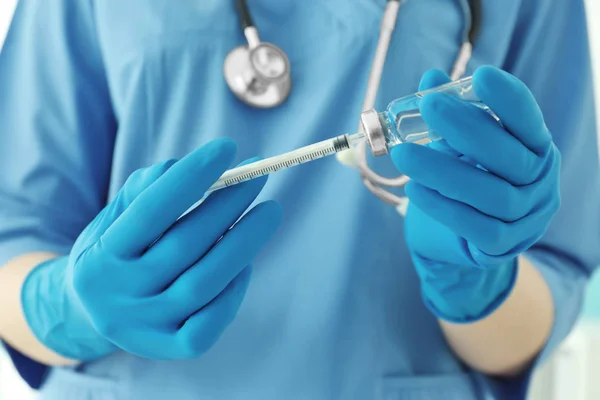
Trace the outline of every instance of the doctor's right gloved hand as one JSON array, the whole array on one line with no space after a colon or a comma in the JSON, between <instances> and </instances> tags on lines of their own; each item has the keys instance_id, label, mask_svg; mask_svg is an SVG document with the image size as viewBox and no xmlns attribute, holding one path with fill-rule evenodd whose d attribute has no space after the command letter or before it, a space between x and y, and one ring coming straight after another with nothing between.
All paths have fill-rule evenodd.
<instances>
[{"instance_id":1,"label":"doctor's right gloved hand","mask_svg":"<svg viewBox=\"0 0 600 400\"><path fill-rule=\"evenodd\" d=\"M493 118L488 111L443 93L430 93L420 102L420 110L427 125L444 139L425 146L408 143L392 148L392 159L399 170L411 178L405 189L410 202L404 222L406 242L420 280L424 303L437 318L456 324L471 323L484 319L496 311L511 294L518 277L521 256L544 236L560 206L560 183L561 155L545 122L543 114L534 96L524 83L515 77L495 67L482 66L473 73L473 90L502 123ZM420 88L436 86L448 82L449 78L439 71L432 71L423 76Z\"/></svg>"},{"instance_id":2,"label":"doctor's right gloved hand","mask_svg":"<svg viewBox=\"0 0 600 400\"><path fill-rule=\"evenodd\" d=\"M178 218L194 205L230 165L236 152L235 142L218 138L177 161L172 160L133 172L116 197L89 225L79 236L69 256L49 261L35 268L25 281L22 291L22 304L28 324L41 342L56 353L68 358L85 361L99 358L119 349L149 359L181 359L198 357L214 344L237 313L249 283L252 259L274 234L281 220L280 206L272 201L260 203L238 221L260 192L267 179L257 179L213 193L199 206L182 218Z\"/></svg>"}]
</instances>

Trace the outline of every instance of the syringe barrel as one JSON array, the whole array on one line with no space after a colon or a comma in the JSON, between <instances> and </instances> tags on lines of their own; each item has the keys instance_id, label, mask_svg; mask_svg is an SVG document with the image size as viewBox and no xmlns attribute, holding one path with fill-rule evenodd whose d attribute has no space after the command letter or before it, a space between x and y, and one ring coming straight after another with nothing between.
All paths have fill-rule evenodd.
<instances>
[{"instance_id":1,"label":"syringe barrel","mask_svg":"<svg viewBox=\"0 0 600 400\"><path fill-rule=\"evenodd\" d=\"M390 103L386 111L378 113L375 120L373 109L362 114L363 127L374 155L386 154L390 148L402 143L409 142L423 144L442 139L437 133L429 129L420 112L420 102L425 95L434 92L442 92L478 106L492 113L481 101L474 92L472 84L472 77L467 77L429 90L415 93L395 100Z\"/></svg>"},{"instance_id":2,"label":"syringe barrel","mask_svg":"<svg viewBox=\"0 0 600 400\"><path fill-rule=\"evenodd\" d=\"M217 190L276 172L285 169L302 164L331 155L349 148L353 139L348 135L341 135L336 137L299 148L289 152L234 168L227 171L209 188L208 193Z\"/></svg>"}]
</instances>

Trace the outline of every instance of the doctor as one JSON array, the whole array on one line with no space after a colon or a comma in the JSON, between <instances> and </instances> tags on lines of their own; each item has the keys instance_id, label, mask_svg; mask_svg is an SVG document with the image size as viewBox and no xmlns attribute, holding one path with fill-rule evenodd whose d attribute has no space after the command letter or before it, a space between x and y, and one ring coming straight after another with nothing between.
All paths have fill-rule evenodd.
<instances>
[{"instance_id":1,"label":"doctor","mask_svg":"<svg viewBox=\"0 0 600 400\"><path fill-rule=\"evenodd\" d=\"M405 219L365 189L356 171L327 159L216 192L195 210L178 219L227 168L256 156L270 156L356 128L385 0L280 1L248 0L260 37L286 50L292 73L291 93L281 105L267 109L252 107L230 91L222 72L227 53L244 42L233 1L168 1L21 0L0 59L0 334L22 376L46 399L449 399L520 398L532 369L549 356L574 325L589 274L599 263L600 184L588 42L582 1L538 0L483 1L481 29L466 74L474 74L474 90L502 121L502 127L483 111L439 94L424 98L421 109L427 124L446 140L429 146L402 145L372 165L382 174L404 173L412 178L405 191L411 202ZM391 99L447 81L466 21L462 0L409 0L400 8L376 104L381 110Z\"/></svg>"}]
</instances>

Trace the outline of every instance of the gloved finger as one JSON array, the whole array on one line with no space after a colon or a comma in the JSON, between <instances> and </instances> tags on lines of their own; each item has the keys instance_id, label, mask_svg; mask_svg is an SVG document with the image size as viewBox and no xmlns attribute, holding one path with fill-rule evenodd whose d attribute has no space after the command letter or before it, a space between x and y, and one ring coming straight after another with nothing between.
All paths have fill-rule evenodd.
<instances>
[{"instance_id":1,"label":"gloved finger","mask_svg":"<svg viewBox=\"0 0 600 400\"><path fill-rule=\"evenodd\" d=\"M472 259L480 266L494 266L512 260L519 255L526 251L542 237L546 230L540 228L539 222L545 223L547 221L542 221L542 216L536 213L528 216L521 220L509 224L505 227L503 235L511 240L501 240L491 244L485 252L472 242L468 242L466 247Z\"/></svg>"},{"instance_id":2,"label":"gloved finger","mask_svg":"<svg viewBox=\"0 0 600 400\"><path fill-rule=\"evenodd\" d=\"M249 212L224 235L204 257L178 277L160 296L165 301L171 304L173 317L184 319L203 307L218 295L245 266L249 265L275 233L281 221L281 210L279 205L272 201L267 201L256 206Z\"/></svg>"},{"instance_id":3,"label":"gloved finger","mask_svg":"<svg viewBox=\"0 0 600 400\"><path fill-rule=\"evenodd\" d=\"M235 155L236 149L235 143L230 139L223 138L214 140L194 151L176 163L162 176L135 199L131 205L107 230L102 238L106 248L110 249L115 254L122 257L135 257L144 251L178 219L181 215L202 198L207 189L222 175L231 163Z\"/></svg>"},{"instance_id":4,"label":"gloved finger","mask_svg":"<svg viewBox=\"0 0 600 400\"><path fill-rule=\"evenodd\" d=\"M157 319L150 321L140 315L138 302L132 298L124 298L121 294L113 295L104 293L104 302L95 305L95 317L90 318L90 323L98 334L115 345L122 351L142 357L154 359L171 359L168 346L172 342L175 330L170 327L165 330L165 324L161 324L164 319L165 313Z\"/></svg>"},{"instance_id":5,"label":"gloved finger","mask_svg":"<svg viewBox=\"0 0 600 400\"><path fill-rule=\"evenodd\" d=\"M226 287L219 295L208 304L187 319L181 328L177 331L174 346L180 354L178 358L196 358L200 356L210 349L218 340L226 329L235 318L242 303L250 282L251 272L251 267L245 267Z\"/></svg>"},{"instance_id":6,"label":"gloved finger","mask_svg":"<svg viewBox=\"0 0 600 400\"><path fill-rule=\"evenodd\" d=\"M467 205L445 197L439 193L411 180L405 187L405 191L412 204L437 221L468 241L473 243L478 248L490 255L495 255L500 243L505 247L508 243L513 243L513 238L507 237L507 231L506 224L499 220L481 213Z\"/></svg>"},{"instance_id":7,"label":"gloved finger","mask_svg":"<svg viewBox=\"0 0 600 400\"><path fill-rule=\"evenodd\" d=\"M524 83L512 75L495 67L485 66L476 70L473 76L473 89L477 95L499 118L508 131L529 149L536 154L541 155L545 154L552 142L552 137L545 124L542 112L533 95Z\"/></svg>"},{"instance_id":8,"label":"gloved finger","mask_svg":"<svg viewBox=\"0 0 600 400\"><path fill-rule=\"evenodd\" d=\"M109 322L94 326L101 335L115 344L121 349L131 354L156 360L166 360L192 358L199 356L214 344L224 329L233 319L245 294L251 275L251 267L247 266L238 274L216 298L188 319L183 321L170 318L169 311L161 313L155 312L158 318L154 320L148 318L142 319L139 312L133 313L134 323L129 324L130 328L125 328L115 319ZM132 304L132 311L139 308ZM197 322L189 322L196 318ZM186 338L191 341L186 343Z\"/></svg>"},{"instance_id":9,"label":"gloved finger","mask_svg":"<svg viewBox=\"0 0 600 400\"><path fill-rule=\"evenodd\" d=\"M455 157L461 157L462 155L461 153L457 151L449 145L447 141L443 139L439 139L439 140L434 141L424 145L424 146L446 154L451 155Z\"/></svg>"},{"instance_id":10,"label":"gloved finger","mask_svg":"<svg viewBox=\"0 0 600 400\"><path fill-rule=\"evenodd\" d=\"M534 208L538 196L531 196L526 188L521 189L513 186L504 180L453 156L441 153L423 146L407 143L392 148L392 159L399 170L416 182L438 192L443 196L471 206L482 213L507 222L515 221L524 217Z\"/></svg>"},{"instance_id":11,"label":"gloved finger","mask_svg":"<svg viewBox=\"0 0 600 400\"><path fill-rule=\"evenodd\" d=\"M544 204L539 210L516 222L507 223L481 213L467 205L445 197L433 190L410 180L405 189L406 193L414 206L452 231L457 235L467 240L470 244L470 249L477 249L488 257L498 257L515 256L534 243L546 230L551 219L549 215L556 212L557 205L553 203ZM432 236L432 241L436 240Z\"/></svg>"},{"instance_id":12,"label":"gloved finger","mask_svg":"<svg viewBox=\"0 0 600 400\"><path fill-rule=\"evenodd\" d=\"M203 256L228 230L242 215L257 197L267 181L267 177L262 177L214 192L199 206L182 218L161 237L143 256L144 262L140 269L131 272L146 282L145 294L156 293L161 291L170 284L182 273Z\"/></svg>"},{"instance_id":13,"label":"gloved finger","mask_svg":"<svg viewBox=\"0 0 600 400\"><path fill-rule=\"evenodd\" d=\"M171 360L180 358L177 350L172 347L173 342L176 335L173 331L162 330L144 325L139 325L132 329L126 329L122 326L116 326L115 329L111 329L112 333L105 337L110 340L123 351L130 354L141 357L154 360Z\"/></svg>"},{"instance_id":14,"label":"gloved finger","mask_svg":"<svg viewBox=\"0 0 600 400\"><path fill-rule=\"evenodd\" d=\"M419 91L424 91L438 87L452 81L452 79L443 71L435 69L430 69L423 74L419 86ZM441 139L427 144L425 145L429 147L445 153L452 154L460 158L461 154L451 147L444 139Z\"/></svg>"},{"instance_id":15,"label":"gloved finger","mask_svg":"<svg viewBox=\"0 0 600 400\"><path fill-rule=\"evenodd\" d=\"M421 78L418 91L423 91L431 89L445 84L451 82L451 78L444 72L440 70L435 69L431 69L426 71Z\"/></svg>"},{"instance_id":16,"label":"gloved finger","mask_svg":"<svg viewBox=\"0 0 600 400\"><path fill-rule=\"evenodd\" d=\"M471 158L491 172L507 180L514 185L526 185L537 179L544 165L544 161L526 147L517 139L500 126L487 112L476 106L464 102L442 93L433 93L424 97L420 106L422 115L428 126L439 134L455 149L466 156Z\"/></svg>"},{"instance_id":17,"label":"gloved finger","mask_svg":"<svg viewBox=\"0 0 600 400\"><path fill-rule=\"evenodd\" d=\"M89 237L93 236L100 237L132 203L142 192L164 174L176 161L175 159L169 159L146 168L138 169L130 175L115 197L94 219L85 229L80 236L84 234Z\"/></svg>"}]
</instances>

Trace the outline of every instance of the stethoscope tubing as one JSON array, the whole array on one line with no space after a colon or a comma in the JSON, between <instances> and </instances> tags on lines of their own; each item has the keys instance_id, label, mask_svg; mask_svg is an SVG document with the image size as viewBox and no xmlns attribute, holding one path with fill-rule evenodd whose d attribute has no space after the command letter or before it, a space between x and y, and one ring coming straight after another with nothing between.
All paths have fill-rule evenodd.
<instances>
[{"instance_id":1,"label":"stethoscope tubing","mask_svg":"<svg viewBox=\"0 0 600 400\"><path fill-rule=\"evenodd\" d=\"M409 0L388 0L384 12L380 27L379 37L368 80L367 87L362 107L363 112L374 108L385 62L400 8ZM404 175L392 178L384 177L379 175L369 168L367 160L367 147L366 142L361 142L356 149L347 150L353 156L355 165L361 176L363 183L369 191L386 203L397 207L401 214L405 211L407 200L383 188L384 187L401 187L409 181L408 177ZM457 0L463 13L464 26L461 44L450 74L451 79L455 80L460 78L465 72L472 55L473 47L480 33L482 18L482 0ZM239 19L241 28L248 41L249 47L252 48L261 43L250 12L245 0L235 0L235 6ZM362 131L362 125L359 121L357 131ZM338 161L342 155L338 153Z\"/></svg>"},{"instance_id":2,"label":"stethoscope tubing","mask_svg":"<svg viewBox=\"0 0 600 400\"><path fill-rule=\"evenodd\" d=\"M386 203L396 207L402 215L405 211L407 199L388 191L383 187L403 187L410 179L404 175L390 178L379 175L369 168L367 158L366 142L362 142L355 149L356 167L360 174L363 183L370 192ZM383 65L399 9L405 1L399 1L389 0L385 10L380 31L380 37L371 69L365 102L363 106L363 112L373 108L377 91L383 70ZM463 40L451 72L451 79L455 80L460 78L465 72L472 53L473 45L479 33L481 16L481 0L457 0L461 6L464 21ZM363 125L359 123L359 130Z\"/></svg>"}]
</instances>

